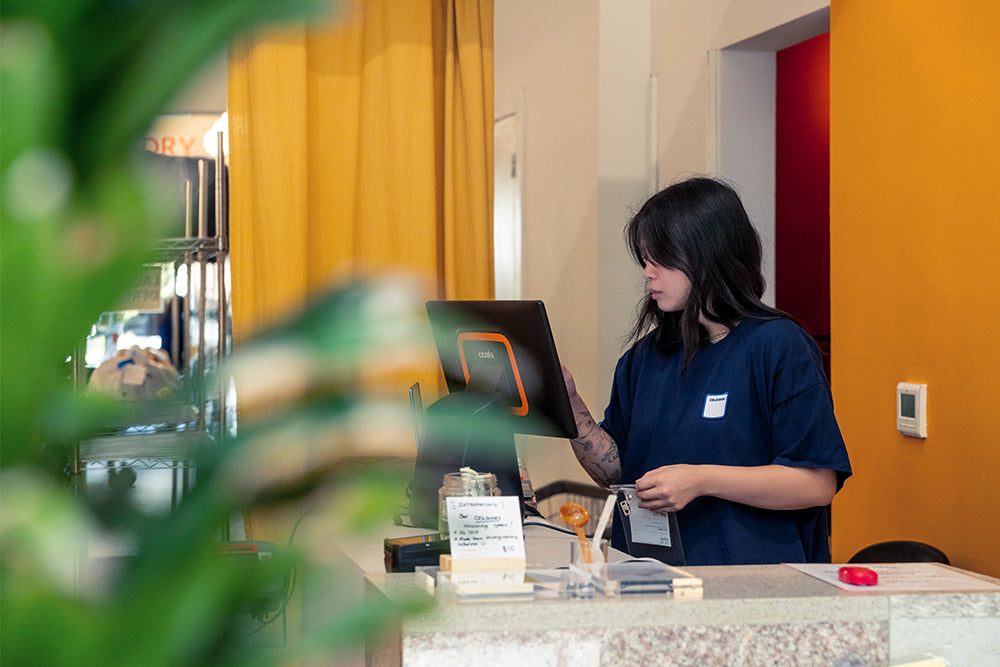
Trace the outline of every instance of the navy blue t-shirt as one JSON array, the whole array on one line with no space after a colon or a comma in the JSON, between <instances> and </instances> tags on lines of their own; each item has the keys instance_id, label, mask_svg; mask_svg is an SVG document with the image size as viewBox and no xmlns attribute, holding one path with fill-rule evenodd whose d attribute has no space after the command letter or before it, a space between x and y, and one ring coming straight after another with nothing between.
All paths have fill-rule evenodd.
<instances>
[{"instance_id":1,"label":"navy blue t-shirt","mask_svg":"<svg viewBox=\"0 0 1000 667\"><path fill-rule=\"evenodd\" d=\"M618 444L622 465L621 483L630 484L650 470L669 464L712 464L738 466L782 465L836 470L838 491L852 472L846 448L833 411L832 397L816 344L795 322L785 319L745 319L718 343L701 347L682 374L683 354L681 348L665 356L655 349L655 330L640 340L618 360L611 398L601 425ZM687 565L748 564L792 562L829 562L828 513L825 506L791 511L767 510L703 495L676 513ZM616 524L612 542L616 548L624 547L624 535Z\"/></svg>"}]
</instances>

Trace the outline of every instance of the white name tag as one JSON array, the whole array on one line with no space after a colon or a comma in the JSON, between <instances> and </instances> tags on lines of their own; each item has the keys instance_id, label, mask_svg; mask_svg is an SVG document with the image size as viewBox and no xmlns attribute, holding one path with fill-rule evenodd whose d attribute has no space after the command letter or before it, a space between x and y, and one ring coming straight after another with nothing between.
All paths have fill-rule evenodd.
<instances>
[{"instance_id":1,"label":"white name tag","mask_svg":"<svg viewBox=\"0 0 1000 667\"><path fill-rule=\"evenodd\" d=\"M725 416L728 398L728 392L721 394L707 394L705 400L702 417L706 419L719 419Z\"/></svg>"}]
</instances>

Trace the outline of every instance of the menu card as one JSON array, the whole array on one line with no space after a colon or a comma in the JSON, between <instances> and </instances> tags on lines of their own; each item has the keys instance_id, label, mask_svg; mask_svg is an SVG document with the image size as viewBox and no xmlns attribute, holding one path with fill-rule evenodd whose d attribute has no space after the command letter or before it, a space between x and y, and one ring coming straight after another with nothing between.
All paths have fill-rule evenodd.
<instances>
[{"instance_id":1,"label":"menu card","mask_svg":"<svg viewBox=\"0 0 1000 667\"><path fill-rule=\"evenodd\" d=\"M994 583L945 565L936 563L915 563L859 564L878 572L878 584L868 586L847 584L838 580L838 571L842 564L832 564L816 563L812 564L788 563L790 567L845 590L856 592L892 592L896 593L948 591L953 592L1000 592L1000 586Z\"/></svg>"},{"instance_id":2,"label":"menu card","mask_svg":"<svg viewBox=\"0 0 1000 667\"><path fill-rule=\"evenodd\" d=\"M523 530L518 499L514 496L484 497L447 497L446 502L452 560L475 559L519 559L523 564L525 557Z\"/></svg>"}]
</instances>

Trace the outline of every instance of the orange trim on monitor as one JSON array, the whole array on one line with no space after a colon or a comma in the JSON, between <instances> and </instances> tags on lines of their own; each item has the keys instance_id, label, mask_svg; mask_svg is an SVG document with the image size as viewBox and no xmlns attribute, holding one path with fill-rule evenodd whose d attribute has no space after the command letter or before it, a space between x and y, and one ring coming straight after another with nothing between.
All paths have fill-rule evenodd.
<instances>
[{"instance_id":1,"label":"orange trim on monitor","mask_svg":"<svg viewBox=\"0 0 1000 667\"><path fill-rule=\"evenodd\" d=\"M512 406L511 410L515 415L523 416L528 413L529 408L524 388L510 342L504 334L481 332L464 332L459 334L457 338L464 379L468 383L470 376L464 353L463 345L464 341L490 341L503 343L506 348L521 402L520 406Z\"/></svg>"}]
</instances>

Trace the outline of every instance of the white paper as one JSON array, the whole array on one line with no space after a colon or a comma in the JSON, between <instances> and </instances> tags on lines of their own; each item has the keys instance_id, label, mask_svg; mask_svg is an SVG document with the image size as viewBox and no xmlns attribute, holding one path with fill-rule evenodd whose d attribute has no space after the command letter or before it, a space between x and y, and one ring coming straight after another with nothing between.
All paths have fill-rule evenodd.
<instances>
[{"instance_id":1,"label":"white paper","mask_svg":"<svg viewBox=\"0 0 1000 667\"><path fill-rule=\"evenodd\" d=\"M874 585L854 585L841 582L838 578L838 571L844 564L796 564L789 563L788 566L846 590L855 591L888 592L943 591L965 592L978 591L993 591L1000 592L1000 587L996 584L964 574L941 564L931 563L856 564L876 571L878 575L878 583Z\"/></svg>"},{"instance_id":2,"label":"white paper","mask_svg":"<svg viewBox=\"0 0 1000 667\"><path fill-rule=\"evenodd\" d=\"M446 497L451 554L453 558L525 558L523 529L518 499L513 496L494 497Z\"/></svg>"},{"instance_id":3,"label":"white paper","mask_svg":"<svg viewBox=\"0 0 1000 667\"><path fill-rule=\"evenodd\" d=\"M629 520L631 526L632 542L636 542L667 547L672 547L669 522L669 515L657 513L638 506L639 500L633 491L629 496L630 511Z\"/></svg>"}]
</instances>

